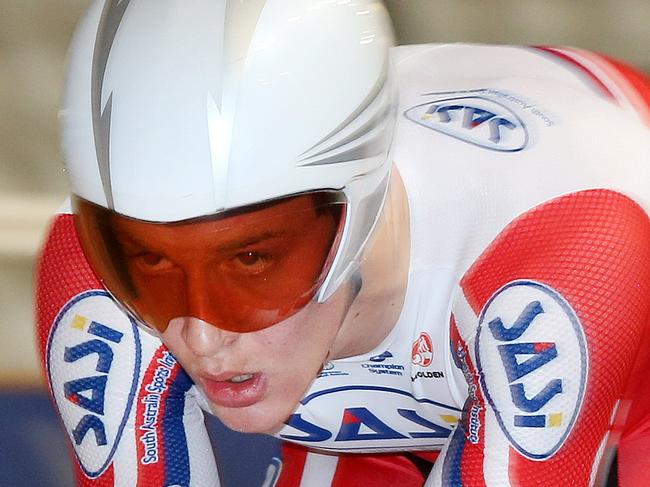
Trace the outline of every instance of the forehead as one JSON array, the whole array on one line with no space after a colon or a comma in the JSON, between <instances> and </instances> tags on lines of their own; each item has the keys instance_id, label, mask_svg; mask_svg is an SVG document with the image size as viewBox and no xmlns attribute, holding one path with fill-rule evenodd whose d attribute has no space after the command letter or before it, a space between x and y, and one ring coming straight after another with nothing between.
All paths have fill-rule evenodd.
<instances>
[{"instance_id":1,"label":"forehead","mask_svg":"<svg viewBox=\"0 0 650 487\"><path fill-rule=\"evenodd\" d=\"M242 239L270 234L279 234L302 228L317 218L317 199L312 195L301 195L247 209L238 209L214 216L173 223L156 223L140 221L117 215L113 216L112 225L119 238L130 237L138 242L164 244L172 241L178 244L179 238L188 243L193 242L198 244L227 238Z\"/></svg>"}]
</instances>

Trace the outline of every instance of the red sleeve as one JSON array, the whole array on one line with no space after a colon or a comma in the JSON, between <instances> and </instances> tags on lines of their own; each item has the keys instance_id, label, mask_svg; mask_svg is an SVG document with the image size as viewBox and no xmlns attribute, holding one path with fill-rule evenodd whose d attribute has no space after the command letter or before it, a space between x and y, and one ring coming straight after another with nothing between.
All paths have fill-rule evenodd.
<instances>
[{"instance_id":1,"label":"red sleeve","mask_svg":"<svg viewBox=\"0 0 650 487\"><path fill-rule=\"evenodd\" d=\"M650 485L650 430L650 394L642 392L650 390L650 357L641 354L638 359L631 377L626 395L621 407L628 410L623 432L618 451L618 478L621 486ZM627 99L646 123L650 126L650 80L647 75L627 64L613 58L601 55L591 54L608 74L609 78L615 81ZM650 337L646 337L646 341L642 344L642 349L650 350Z\"/></svg>"},{"instance_id":2,"label":"red sleeve","mask_svg":"<svg viewBox=\"0 0 650 487\"><path fill-rule=\"evenodd\" d=\"M650 394L639 394L639 391L650 391L650 361L641 356L635 366L622 407L628 410L622 438L618 449L618 473L620 484L624 486L641 485L650 485L650 457L646 453L650 448ZM643 72L621 61L604 55L577 49L542 47L541 49L572 65L576 69L581 70L594 80L601 88L602 92L623 106L628 106L636 112L641 120L650 126L650 78ZM641 348L650 349L650 339Z\"/></svg>"},{"instance_id":3,"label":"red sleeve","mask_svg":"<svg viewBox=\"0 0 650 487\"><path fill-rule=\"evenodd\" d=\"M36 309L37 333L41 364L49 385L53 402L55 402L49 379L47 357L47 352L49 337L57 315L73 297L83 292L94 289L102 289L101 284L88 266L74 231L73 216L68 214L57 215L53 221L48 235L40 254L36 269L37 280L36 285ZM98 486L114 487L114 472L111 465L98 479L93 480L84 475L71 444L69 444L71 456L75 470L77 485L81 487ZM64 424L64 428L68 431L68 425Z\"/></svg>"},{"instance_id":4,"label":"red sleeve","mask_svg":"<svg viewBox=\"0 0 650 487\"><path fill-rule=\"evenodd\" d=\"M624 487L642 485L650 485L650 429L650 394L642 391L650 391L650 357L640 356L634 369L624 404L629 410L618 453L618 472L620 484ZM647 75L632 67L615 59L603 56L603 60L622 78L621 84L627 84L630 99L634 100L639 111L643 113L650 113L650 80ZM642 346L643 349L650 350L650 337L646 336L646 340ZM647 121L650 125L650 116Z\"/></svg>"},{"instance_id":5,"label":"red sleeve","mask_svg":"<svg viewBox=\"0 0 650 487\"><path fill-rule=\"evenodd\" d=\"M82 252L75 229L72 215L64 214L55 218L37 266L37 320L40 354L52 398L67 433L78 485L85 487L109 487L127 485L150 487L173 485L200 486L218 486L217 471L200 410L191 392L191 380L158 338L141 331L137 323L116 304L93 273Z\"/></svg>"},{"instance_id":6,"label":"red sleeve","mask_svg":"<svg viewBox=\"0 0 650 487\"><path fill-rule=\"evenodd\" d=\"M634 365L649 359L650 348L641 346L650 320L650 218L634 201L619 193L606 190L594 190L568 194L533 209L509 224L461 280L461 294L455 304L452 325L452 345L469 384L470 392L463 419L444 454L444 462L436 466L443 485L474 486L502 485L508 480L512 486L557 485L587 486L596 477L611 448L619 439L621 422L627 410L624 399Z\"/></svg>"}]
</instances>

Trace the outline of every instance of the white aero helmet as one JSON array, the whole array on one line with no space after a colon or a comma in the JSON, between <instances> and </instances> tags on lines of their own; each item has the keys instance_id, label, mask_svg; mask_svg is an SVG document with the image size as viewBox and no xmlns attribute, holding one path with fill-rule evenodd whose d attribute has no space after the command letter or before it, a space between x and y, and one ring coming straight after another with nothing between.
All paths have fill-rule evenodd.
<instances>
[{"instance_id":1,"label":"white aero helmet","mask_svg":"<svg viewBox=\"0 0 650 487\"><path fill-rule=\"evenodd\" d=\"M63 146L72 192L83 200L128 218L151 222L179 222L314 191L333 190L341 194L347 206L336 253L316 296L323 303L352 272L379 216L387 188L391 163L388 156L395 122L395 93L390 74L389 49L393 44L391 24L383 4L374 0L94 0L73 38L62 110Z\"/></svg>"}]
</instances>

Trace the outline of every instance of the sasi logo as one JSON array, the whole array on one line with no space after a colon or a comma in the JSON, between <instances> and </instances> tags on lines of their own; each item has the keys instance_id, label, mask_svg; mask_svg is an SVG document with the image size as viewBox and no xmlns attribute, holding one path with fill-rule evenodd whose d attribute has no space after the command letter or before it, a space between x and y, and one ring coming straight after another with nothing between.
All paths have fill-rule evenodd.
<instances>
[{"instance_id":1,"label":"sasi logo","mask_svg":"<svg viewBox=\"0 0 650 487\"><path fill-rule=\"evenodd\" d=\"M432 363L433 357L433 345L430 336L425 332L421 332L417 340L413 343L412 352L412 364L427 367Z\"/></svg>"},{"instance_id":2,"label":"sasi logo","mask_svg":"<svg viewBox=\"0 0 650 487\"><path fill-rule=\"evenodd\" d=\"M466 97L444 98L417 105L405 111L404 115L410 120L422 126L466 142L488 149L504 152L514 152L522 150L528 143L528 131L522 120L509 108L491 99L478 96L464 96Z\"/></svg>"},{"instance_id":3,"label":"sasi logo","mask_svg":"<svg viewBox=\"0 0 650 487\"><path fill-rule=\"evenodd\" d=\"M141 343L137 325L122 312L105 291L87 291L73 298L66 304L55 319L49 339L47 353L48 373L53 395L84 473L90 478L97 478L108 468L119 443L132 406L138 381L141 358Z\"/></svg>"},{"instance_id":4,"label":"sasi logo","mask_svg":"<svg viewBox=\"0 0 650 487\"><path fill-rule=\"evenodd\" d=\"M588 372L588 356L584 331L574 310L563 296L547 285L533 281L517 280L505 285L492 296L481 313L476 344L476 353L481 385L503 431L513 447L526 457L538 460L549 458L559 450L572 430L582 405Z\"/></svg>"},{"instance_id":5,"label":"sasi logo","mask_svg":"<svg viewBox=\"0 0 650 487\"><path fill-rule=\"evenodd\" d=\"M427 397L415 397L412 391L383 385L355 384L315 390L303 398L295 411L287 420L283 429L278 432L279 438L319 448L340 451L362 452L413 449L432 449L442 446L457 423L462 412L460 408L434 401Z\"/></svg>"}]
</instances>

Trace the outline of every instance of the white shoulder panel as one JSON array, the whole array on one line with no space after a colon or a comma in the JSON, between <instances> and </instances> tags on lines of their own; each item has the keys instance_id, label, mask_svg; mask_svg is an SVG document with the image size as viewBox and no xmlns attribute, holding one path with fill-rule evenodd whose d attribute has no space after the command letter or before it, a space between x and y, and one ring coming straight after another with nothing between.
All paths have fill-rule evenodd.
<instances>
[{"instance_id":1,"label":"white shoulder panel","mask_svg":"<svg viewBox=\"0 0 650 487\"><path fill-rule=\"evenodd\" d=\"M469 45L446 45L413 50L398 63L400 89L400 109L394 159L404 179L411 202L413 252L416 266L455 267L459 277L501 230L518 215L542 202L566 193L591 188L607 188L626 193L650 211L650 139L648 129L610 94L601 91L568 63L559 62L544 51L526 47Z\"/></svg>"}]
</instances>

